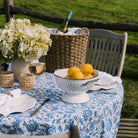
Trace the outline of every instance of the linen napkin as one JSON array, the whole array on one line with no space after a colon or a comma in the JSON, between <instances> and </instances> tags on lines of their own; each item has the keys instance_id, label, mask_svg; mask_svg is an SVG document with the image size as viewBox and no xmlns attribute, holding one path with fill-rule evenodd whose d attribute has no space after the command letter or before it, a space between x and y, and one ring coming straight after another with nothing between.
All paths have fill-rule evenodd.
<instances>
[{"instance_id":1,"label":"linen napkin","mask_svg":"<svg viewBox=\"0 0 138 138\"><path fill-rule=\"evenodd\" d=\"M113 76L105 72L100 72L102 71L98 72L99 78L100 79L96 82L93 82L95 83L91 86L90 90L95 90L104 89L108 89L115 88L117 85L117 83L122 83L122 82L121 78L117 76Z\"/></svg>"},{"instance_id":2,"label":"linen napkin","mask_svg":"<svg viewBox=\"0 0 138 138\"><path fill-rule=\"evenodd\" d=\"M14 106L15 108L15 100L21 96L21 89L17 88L19 89L15 89L11 91L4 94L0 94L0 114L4 114L2 115L7 116L11 111L12 113Z\"/></svg>"},{"instance_id":3,"label":"linen napkin","mask_svg":"<svg viewBox=\"0 0 138 138\"><path fill-rule=\"evenodd\" d=\"M68 32L64 34L69 35L75 35L79 33L76 33L80 31L80 28L68 28Z\"/></svg>"},{"instance_id":4,"label":"linen napkin","mask_svg":"<svg viewBox=\"0 0 138 138\"><path fill-rule=\"evenodd\" d=\"M66 33L65 33L58 31L58 34L73 35L76 35L77 33L80 29L81 28L74 27L72 28L68 28L68 32ZM58 28L48 28L50 33L51 34L52 34L56 33L57 29Z\"/></svg>"},{"instance_id":5,"label":"linen napkin","mask_svg":"<svg viewBox=\"0 0 138 138\"><path fill-rule=\"evenodd\" d=\"M122 83L122 82L121 78L117 76L113 76L105 72L98 72L99 78L99 80L93 84L102 85L110 85L118 83Z\"/></svg>"}]
</instances>

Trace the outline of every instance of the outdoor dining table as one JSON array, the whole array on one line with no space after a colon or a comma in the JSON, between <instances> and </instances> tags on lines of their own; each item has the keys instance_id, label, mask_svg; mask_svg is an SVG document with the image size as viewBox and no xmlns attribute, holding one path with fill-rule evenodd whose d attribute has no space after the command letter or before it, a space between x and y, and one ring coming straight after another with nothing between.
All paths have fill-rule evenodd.
<instances>
[{"instance_id":1,"label":"outdoor dining table","mask_svg":"<svg viewBox=\"0 0 138 138\"><path fill-rule=\"evenodd\" d=\"M124 90L122 84L117 83L117 87L110 89L103 89L97 90L93 92L88 93L90 100L85 103L74 104L63 102L61 98L64 92L64 91L57 86L55 79L54 74L45 72L39 77L39 84L40 88L45 95L42 97L35 97L37 101L36 106L26 111L19 113L13 113L5 117L1 115L0 118L0 135L7 134L13 134L30 136L35 135L48 135L57 134L63 133L69 131L69 127L72 125L76 125L79 127L81 138L96 138L94 137L103 138L101 137L108 138L115 138L118 130L119 125L122 106L123 102ZM19 83L16 81L14 81L14 86L10 88L4 88L0 87L0 93L5 93L6 91L10 91L16 88L19 88ZM31 113L40 106L43 101L48 98L52 99L44 105L32 118ZM34 93L34 89L28 91L22 91L22 94L26 94L30 95ZM117 92L117 94L106 94L101 92Z\"/></svg>"}]
</instances>

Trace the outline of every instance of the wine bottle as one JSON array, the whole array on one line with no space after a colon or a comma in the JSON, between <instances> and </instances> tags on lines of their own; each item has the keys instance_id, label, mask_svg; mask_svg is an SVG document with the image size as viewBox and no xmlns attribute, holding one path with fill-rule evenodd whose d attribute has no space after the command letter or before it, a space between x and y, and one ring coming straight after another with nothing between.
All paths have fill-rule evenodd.
<instances>
[{"instance_id":1,"label":"wine bottle","mask_svg":"<svg viewBox=\"0 0 138 138\"><path fill-rule=\"evenodd\" d=\"M63 32L64 33L68 32L68 23L71 18L72 14L72 11L69 11L64 22L63 23L57 30L56 33Z\"/></svg>"}]
</instances>

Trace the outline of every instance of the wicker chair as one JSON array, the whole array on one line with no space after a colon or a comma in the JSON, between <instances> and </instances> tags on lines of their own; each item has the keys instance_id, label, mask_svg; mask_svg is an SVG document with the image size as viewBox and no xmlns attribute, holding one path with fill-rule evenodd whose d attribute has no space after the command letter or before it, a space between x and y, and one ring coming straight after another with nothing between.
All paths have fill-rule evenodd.
<instances>
[{"instance_id":1,"label":"wicker chair","mask_svg":"<svg viewBox=\"0 0 138 138\"><path fill-rule=\"evenodd\" d=\"M79 129L77 125L74 125L70 127L69 132L67 132L62 134L54 135L40 136L30 136L16 135L0 135L0 138L80 138L80 136Z\"/></svg>"},{"instance_id":2,"label":"wicker chair","mask_svg":"<svg viewBox=\"0 0 138 138\"><path fill-rule=\"evenodd\" d=\"M127 44L127 33L121 34L115 33L111 31L103 29L93 29L89 31L89 37L87 50L86 59L86 63L92 64L94 68L108 73L114 76L119 76L121 77L125 56Z\"/></svg>"}]
</instances>

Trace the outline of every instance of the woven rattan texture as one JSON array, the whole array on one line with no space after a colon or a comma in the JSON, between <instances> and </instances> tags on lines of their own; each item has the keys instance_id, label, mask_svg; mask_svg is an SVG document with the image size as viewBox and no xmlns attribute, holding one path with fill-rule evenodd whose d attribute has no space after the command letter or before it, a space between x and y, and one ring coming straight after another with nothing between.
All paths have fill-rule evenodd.
<instances>
[{"instance_id":1,"label":"woven rattan texture","mask_svg":"<svg viewBox=\"0 0 138 138\"><path fill-rule=\"evenodd\" d=\"M34 76L30 74L21 74L19 77L19 87L20 89L25 91L32 90L34 87Z\"/></svg>"},{"instance_id":2,"label":"woven rattan texture","mask_svg":"<svg viewBox=\"0 0 138 138\"><path fill-rule=\"evenodd\" d=\"M79 67L83 64L85 63L85 58L87 46L88 38L89 33L84 33L86 34L71 35L51 34L52 44L52 45L49 50L46 57L46 71L49 72L53 73L56 69L68 68L72 66L76 66Z\"/></svg>"},{"instance_id":3,"label":"woven rattan texture","mask_svg":"<svg viewBox=\"0 0 138 138\"><path fill-rule=\"evenodd\" d=\"M14 76L13 72L7 71L1 71L0 76L0 87L13 87L14 81Z\"/></svg>"}]
</instances>

